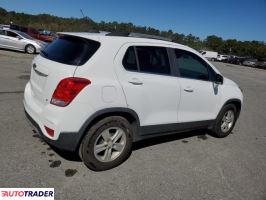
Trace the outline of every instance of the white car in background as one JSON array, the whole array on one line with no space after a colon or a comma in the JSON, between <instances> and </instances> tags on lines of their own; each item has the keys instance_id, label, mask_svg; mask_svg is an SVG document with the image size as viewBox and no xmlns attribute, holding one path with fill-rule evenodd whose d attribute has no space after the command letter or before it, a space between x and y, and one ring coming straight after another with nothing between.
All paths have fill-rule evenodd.
<instances>
[{"instance_id":1,"label":"white car in background","mask_svg":"<svg viewBox=\"0 0 266 200\"><path fill-rule=\"evenodd\" d=\"M218 53L219 52L207 51L203 51L205 50L199 52L204 56L202 57L204 57L209 60L214 61L217 59Z\"/></svg>"},{"instance_id":2,"label":"white car in background","mask_svg":"<svg viewBox=\"0 0 266 200\"><path fill-rule=\"evenodd\" d=\"M217 61L221 61L219 62L227 60L228 56L229 55L226 55L218 54L217 59Z\"/></svg>"},{"instance_id":3,"label":"white car in background","mask_svg":"<svg viewBox=\"0 0 266 200\"><path fill-rule=\"evenodd\" d=\"M216 68L196 51L186 46L168 41L159 37L141 34L95 33L59 33L59 37L43 50L32 62L31 77L25 88L24 97L24 106L26 114L44 140L60 149L78 152L86 166L97 171L109 169L118 165L127 159L131 152L133 142L161 135L197 129L210 129L215 137L225 137L230 134L240 113L243 97L241 90L236 83L222 76Z\"/></svg>"},{"instance_id":4,"label":"white car in background","mask_svg":"<svg viewBox=\"0 0 266 200\"><path fill-rule=\"evenodd\" d=\"M47 44L47 43L37 40L33 38L27 34L23 32L11 30L5 28L1 28L0 31L0 48L7 49L22 51L30 54L39 53Z\"/></svg>"}]
</instances>

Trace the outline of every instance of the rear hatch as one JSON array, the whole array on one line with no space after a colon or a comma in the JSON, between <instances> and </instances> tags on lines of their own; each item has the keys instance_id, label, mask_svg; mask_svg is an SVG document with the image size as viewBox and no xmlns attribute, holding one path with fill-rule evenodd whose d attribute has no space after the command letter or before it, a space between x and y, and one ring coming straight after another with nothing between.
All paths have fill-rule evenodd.
<instances>
[{"instance_id":1,"label":"rear hatch","mask_svg":"<svg viewBox=\"0 0 266 200\"><path fill-rule=\"evenodd\" d=\"M67 35L60 35L60 37L50 44L33 60L32 64L31 77L30 82L33 96L40 104L44 105L50 103L51 98L55 89L60 81L65 78L74 76L75 70L85 64L97 50L101 44L99 42L79 37Z\"/></svg>"}]
</instances>

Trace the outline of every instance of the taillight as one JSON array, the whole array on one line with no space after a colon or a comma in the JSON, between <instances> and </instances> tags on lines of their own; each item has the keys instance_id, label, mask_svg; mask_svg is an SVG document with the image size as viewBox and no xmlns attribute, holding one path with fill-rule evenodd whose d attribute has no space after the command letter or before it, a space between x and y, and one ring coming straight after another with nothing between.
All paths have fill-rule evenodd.
<instances>
[{"instance_id":1,"label":"taillight","mask_svg":"<svg viewBox=\"0 0 266 200\"><path fill-rule=\"evenodd\" d=\"M64 107L68 105L79 93L82 89L91 83L91 81L83 78L71 77L67 78L66 78L60 81L57 87L54 92L50 103L55 105L57 106Z\"/></svg>"}]
</instances>

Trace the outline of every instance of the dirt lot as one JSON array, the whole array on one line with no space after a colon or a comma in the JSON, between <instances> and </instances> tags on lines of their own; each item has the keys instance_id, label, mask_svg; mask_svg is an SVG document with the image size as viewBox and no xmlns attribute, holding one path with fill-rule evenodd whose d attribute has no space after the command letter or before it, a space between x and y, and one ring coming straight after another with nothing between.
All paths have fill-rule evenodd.
<instances>
[{"instance_id":1,"label":"dirt lot","mask_svg":"<svg viewBox=\"0 0 266 200\"><path fill-rule=\"evenodd\" d=\"M70 154L58 154L40 139L28 123L24 115L22 100L24 87L29 78L32 56L17 52L0 50L0 167L0 187L55 187L56 199L151 199L155 200L168 199L229 199L266 200L266 70L255 69L220 63L214 63L223 75L236 81L244 91L244 106L239 120L233 132L229 137L222 139L214 138L202 132L191 132L150 140L135 144L133 153L125 163L111 170L103 172L94 172L86 168L78 158Z\"/></svg>"}]
</instances>

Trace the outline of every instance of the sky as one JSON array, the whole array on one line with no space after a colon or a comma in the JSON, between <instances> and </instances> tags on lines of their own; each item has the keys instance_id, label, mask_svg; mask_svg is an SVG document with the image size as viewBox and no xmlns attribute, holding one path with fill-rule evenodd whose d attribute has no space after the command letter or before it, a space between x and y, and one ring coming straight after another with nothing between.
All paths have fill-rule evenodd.
<instances>
[{"instance_id":1,"label":"sky","mask_svg":"<svg viewBox=\"0 0 266 200\"><path fill-rule=\"evenodd\" d=\"M103 21L108 22L114 21L123 22L131 22L136 25L145 26L149 26L161 30L167 30L171 29L175 32L186 34L192 34L203 39L210 35L216 35L224 39L251 40L266 41L266 0L176 0L126 0L39 0L0 0L0 6L9 11L24 12L24 13L37 14L45 13L63 17L74 17L81 18L82 16L80 9L82 9L84 14L97 22Z\"/></svg>"}]
</instances>

